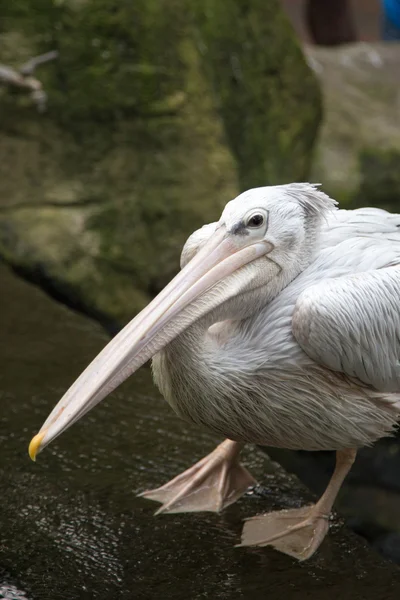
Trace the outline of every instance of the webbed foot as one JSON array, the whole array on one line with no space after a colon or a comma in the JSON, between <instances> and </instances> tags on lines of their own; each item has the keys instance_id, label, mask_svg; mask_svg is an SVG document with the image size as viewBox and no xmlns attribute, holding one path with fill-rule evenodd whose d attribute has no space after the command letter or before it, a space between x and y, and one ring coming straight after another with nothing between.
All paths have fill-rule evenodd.
<instances>
[{"instance_id":1,"label":"webbed foot","mask_svg":"<svg viewBox=\"0 0 400 600\"><path fill-rule=\"evenodd\" d=\"M141 493L142 497L163 503L155 514L205 511L218 512L233 503L245 493L248 488L256 483L255 479L250 474L239 462L238 458L242 445L230 440L226 440L211 453L190 468L161 487Z\"/></svg>"},{"instance_id":2,"label":"webbed foot","mask_svg":"<svg viewBox=\"0 0 400 600\"><path fill-rule=\"evenodd\" d=\"M321 544L329 529L329 515L322 512L316 505L312 505L298 509L284 510L250 518L245 521L240 546L271 546L280 551L301 561L305 560L311 557Z\"/></svg>"}]
</instances>

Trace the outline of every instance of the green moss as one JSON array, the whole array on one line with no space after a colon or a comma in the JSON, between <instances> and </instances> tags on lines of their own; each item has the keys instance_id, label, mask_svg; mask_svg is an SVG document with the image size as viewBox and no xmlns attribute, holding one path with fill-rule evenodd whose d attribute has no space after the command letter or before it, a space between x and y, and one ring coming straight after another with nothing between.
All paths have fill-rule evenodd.
<instances>
[{"instance_id":1,"label":"green moss","mask_svg":"<svg viewBox=\"0 0 400 600\"><path fill-rule=\"evenodd\" d=\"M237 160L241 189L262 185L288 182L306 179L310 167L311 151L321 115L321 99L318 85L313 74L306 64L298 44L278 0L226 1L203 0L194 2L195 10L200 33L198 43L203 59L203 64L213 83L217 101L229 142Z\"/></svg>"},{"instance_id":2,"label":"green moss","mask_svg":"<svg viewBox=\"0 0 400 600\"><path fill-rule=\"evenodd\" d=\"M319 98L315 83L276 0L267 8L258 0L251 0L248 12L228 0L213 4L182 0L20 0L0 6L0 54L4 63L16 66L36 54L57 48L60 57L36 72L48 93L48 111L40 116L28 97L5 90L0 95L0 177L3 183L0 204L0 255L87 312L120 322L126 321L177 272L183 243L193 230L219 217L223 205L243 187L305 178L309 153L319 114ZM243 80L237 78L235 56L241 65ZM268 26L260 23L267 18L273 19Z\"/></svg>"},{"instance_id":3,"label":"green moss","mask_svg":"<svg viewBox=\"0 0 400 600\"><path fill-rule=\"evenodd\" d=\"M354 199L354 205L364 206L369 205L376 206L396 212L400 212L400 150L391 149L381 150L374 148L366 148L361 151L359 157L360 181L359 189Z\"/></svg>"},{"instance_id":4,"label":"green moss","mask_svg":"<svg viewBox=\"0 0 400 600\"><path fill-rule=\"evenodd\" d=\"M184 78L179 50L179 43L185 33L185 17L182 11L183 3L179 0L94 0L75 3L70 1L60 2L53 0L20 0L0 8L0 14L9 29L17 28L22 34L31 40L36 53L44 52L52 48L59 51L59 58L45 69L43 78L50 95L50 107L54 118L78 133L93 122L98 126L109 120L119 119L123 116L150 112L153 104L158 108L158 104L182 87Z\"/></svg>"}]
</instances>

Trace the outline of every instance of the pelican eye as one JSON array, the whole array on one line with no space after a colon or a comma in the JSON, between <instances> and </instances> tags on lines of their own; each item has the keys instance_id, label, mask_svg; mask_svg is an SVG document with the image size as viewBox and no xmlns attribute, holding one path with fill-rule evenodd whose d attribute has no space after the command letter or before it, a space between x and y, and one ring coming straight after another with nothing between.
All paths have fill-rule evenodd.
<instances>
[{"instance_id":1,"label":"pelican eye","mask_svg":"<svg viewBox=\"0 0 400 600\"><path fill-rule=\"evenodd\" d=\"M258 228L265 224L265 216L259 213L255 213L247 220L246 227L253 228Z\"/></svg>"}]
</instances>

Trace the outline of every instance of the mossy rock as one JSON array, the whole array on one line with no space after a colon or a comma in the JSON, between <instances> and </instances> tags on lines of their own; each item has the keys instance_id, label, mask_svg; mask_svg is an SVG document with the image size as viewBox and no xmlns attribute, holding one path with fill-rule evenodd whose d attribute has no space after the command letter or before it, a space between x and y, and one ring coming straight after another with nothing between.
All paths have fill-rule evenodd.
<instances>
[{"instance_id":1,"label":"mossy rock","mask_svg":"<svg viewBox=\"0 0 400 600\"><path fill-rule=\"evenodd\" d=\"M199 5L197 12L201 34L201 50L206 70L216 93L218 107L224 123L229 145L237 161L239 179L242 189L271 184L304 180L309 172L313 144L321 113L320 91L311 70L305 67L300 49L293 41L291 28L283 12L275 1L254 0L250 1L225 0L221 2L203 0Z\"/></svg>"},{"instance_id":2,"label":"mossy rock","mask_svg":"<svg viewBox=\"0 0 400 600\"><path fill-rule=\"evenodd\" d=\"M360 183L358 193L354 198L354 202L361 206L369 204L388 210L400 210L400 146L399 149L380 150L375 148L366 148L359 154Z\"/></svg>"},{"instance_id":3,"label":"mossy rock","mask_svg":"<svg viewBox=\"0 0 400 600\"><path fill-rule=\"evenodd\" d=\"M400 213L400 170L399 166L400 148L400 126L398 96L400 83L400 43L377 43L371 44L359 43L337 48L309 48L307 52L311 64L320 80L324 99L324 119L317 144L311 179L323 182L325 190L347 207L371 205L382 206Z\"/></svg>"},{"instance_id":4,"label":"mossy rock","mask_svg":"<svg viewBox=\"0 0 400 600\"><path fill-rule=\"evenodd\" d=\"M39 68L36 73L48 95L48 111L39 115L29 96L0 88L0 175L2 183L0 202L0 256L59 298L112 326L126 321L177 272L180 250L187 236L202 224L216 219L225 203L245 187L304 179L310 165L310 151L321 114L317 82L307 65L277 0L266 3L256 0L244 4L226 0L217 3L188 0L65 0L17 0L0 6L0 62L15 67L41 52L57 49L60 58Z\"/></svg>"}]
</instances>

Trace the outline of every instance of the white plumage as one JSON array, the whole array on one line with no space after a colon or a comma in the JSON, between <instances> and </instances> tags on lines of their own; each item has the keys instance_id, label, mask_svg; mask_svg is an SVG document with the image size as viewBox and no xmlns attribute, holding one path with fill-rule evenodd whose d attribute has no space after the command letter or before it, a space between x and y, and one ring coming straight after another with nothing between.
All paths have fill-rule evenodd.
<instances>
[{"instance_id":1,"label":"white plumage","mask_svg":"<svg viewBox=\"0 0 400 600\"><path fill-rule=\"evenodd\" d=\"M219 322L217 331L222 343L208 339L208 327L220 319L220 305L216 310L216 316L211 312L188 328L153 359L154 378L166 398L179 415L234 440L294 449L313 450L334 450L370 444L391 431L400 414L400 346L400 216L370 208L351 211L342 210L322 213L320 236L313 237L314 250L309 255L309 264L269 302L247 319ZM183 250L184 262L203 246L217 226L210 225L195 232ZM310 238L306 237L307 249L310 250ZM236 314L225 314L229 319Z\"/></svg>"},{"instance_id":2,"label":"white plumage","mask_svg":"<svg viewBox=\"0 0 400 600\"><path fill-rule=\"evenodd\" d=\"M391 433L400 416L400 217L378 209L336 210L336 203L310 183L251 189L227 204L218 223L208 224L190 236L181 254L181 272L97 357L57 405L31 444L32 456L94 406L149 358L153 357L154 378L164 396L179 416L228 437L214 452L161 488L142 494L163 504L158 512L220 510L240 497L254 480L237 459L244 442L296 449L338 451L336 468L326 492L314 506L257 517L246 522L241 545L271 545L301 560L311 556L326 535L330 511L340 486L354 460L356 449Z\"/></svg>"}]
</instances>

